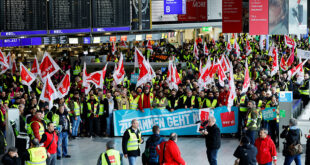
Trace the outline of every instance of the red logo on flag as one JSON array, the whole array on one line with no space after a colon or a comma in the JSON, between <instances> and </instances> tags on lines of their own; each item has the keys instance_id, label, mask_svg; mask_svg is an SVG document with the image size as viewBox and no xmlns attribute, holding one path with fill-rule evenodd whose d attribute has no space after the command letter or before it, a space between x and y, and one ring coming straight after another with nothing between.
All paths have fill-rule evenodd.
<instances>
[{"instance_id":1,"label":"red logo on flag","mask_svg":"<svg viewBox=\"0 0 310 165\"><path fill-rule=\"evenodd\" d=\"M201 121L205 121L209 119L209 112L203 111L201 111L200 118Z\"/></svg>"}]
</instances>

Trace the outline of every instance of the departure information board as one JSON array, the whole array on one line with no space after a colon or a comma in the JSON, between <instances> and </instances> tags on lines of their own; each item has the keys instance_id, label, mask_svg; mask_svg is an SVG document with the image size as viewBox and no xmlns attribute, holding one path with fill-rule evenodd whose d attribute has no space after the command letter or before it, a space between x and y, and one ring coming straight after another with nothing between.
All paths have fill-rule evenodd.
<instances>
[{"instance_id":1,"label":"departure information board","mask_svg":"<svg viewBox=\"0 0 310 165\"><path fill-rule=\"evenodd\" d=\"M129 0L123 1L125 0L92 0L92 21L93 25L91 25L95 28L106 27L109 27L130 26L130 2Z\"/></svg>"},{"instance_id":2,"label":"departure information board","mask_svg":"<svg viewBox=\"0 0 310 165\"><path fill-rule=\"evenodd\" d=\"M47 28L47 24L46 19L47 21L46 4L46 0L0 0L0 30L3 31L18 31L41 30L46 30Z\"/></svg>"},{"instance_id":3,"label":"departure information board","mask_svg":"<svg viewBox=\"0 0 310 165\"><path fill-rule=\"evenodd\" d=\"M90 0L49 0L49 29L53 30L54 29L75 29L90 28Z\"/></svg>"}]
</instances>

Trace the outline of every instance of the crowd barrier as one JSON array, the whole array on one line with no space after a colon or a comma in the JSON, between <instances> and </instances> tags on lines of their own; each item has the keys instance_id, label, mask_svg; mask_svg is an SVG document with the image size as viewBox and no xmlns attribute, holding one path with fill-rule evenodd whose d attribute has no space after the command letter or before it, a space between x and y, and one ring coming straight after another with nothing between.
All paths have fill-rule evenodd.
<instances>
[{"instance_id":1,"label":"crowd barrier","mask_svg":"<svg viewBox=\"0 0 310 165\"><path fill-rule=\"evenodd\" d=\"M209 116L214 116L216 119L216 124L220 129L222 133L237 133L238 129L238 107L232 107L230 113L225 105L222 107L218 107L214 109L207 108L205 109L179 109L172 112L165 109L162 110L158 109L149 110L151 109L145 109L145 112L138 111L132 110L122 110L114 111L113 119L114 123L114 136L122 136L126 129L130 127L132 119L137 119L139 122L139 128L143 135L152 135L152 126L157 124L160 128L160 135L168 135L173 132L177 133L179 135L199 135L198 129L200 125L200 121L205 119Z\"/></svg>"},{"instance_id":2,"label":"crowd barrier","mask_svg":"<svg viewBox=\"0 0 310 165\"><path fill-rule=\"evenodd\" d=\"M301 99L297 99L299 100L294 100L293 103L292 116L295 118L297 118L301 115L303 107L303 103Z\"/></svg>"}]
</instances>

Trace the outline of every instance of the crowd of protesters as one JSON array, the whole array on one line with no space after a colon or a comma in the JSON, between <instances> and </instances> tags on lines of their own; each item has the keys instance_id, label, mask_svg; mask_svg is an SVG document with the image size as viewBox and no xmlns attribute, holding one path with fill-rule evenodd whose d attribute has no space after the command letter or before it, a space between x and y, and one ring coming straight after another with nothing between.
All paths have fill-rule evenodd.
<instances>
[{"instance_id":1,"label":"crowd of protesters","mask_svg":"<svg viewBox=\"0 0 310 165\"><path fill-rule=\"evenodd\" d=\"M50 111L48 105L49 103L39 99L44 85L39 80L31 85L31 91L27 86L23 86L20 81L20 73L8 71L0 76L1 131L5 135L5 114L9 108L18 108L20 113L20 132L25 132L31 135L32 139L36 138L43 143L46 138L41 138L45 130L52 122L58 131L58 139L57 158L70 157L67 152L68 137L87 136L91 137L98 136L113 136L113 111L127 109L144 111L145 108L152 108L166 109L172 112L179 109L208 108L214 108L227 105L229 94L228 79L222 87L215 75L213 83L201 90L198 84L200 62L204 67L209 56L213 62L225 54L233 66L237 97L234 101L234 106L239 107L239 137L245 134L250 138L250 142L254 144L257 132L261 127L267 129L271 138L275 144L279 145L279 120L265 121L261 116L261 110L270 107L278 107L278 91L293 91L295 98L302 98L304 107L309 102L309 81L310 59L304 64L304 79L301 83L296 81L296 76L290 80L288 76L288 70L298 65L301 61L296 55L292 66L286 71L280 69L275 76L271 76L271 72L273 57L269 55L265 45L263 49L260 48L259 37L249 38L244 34L235 38L241 48L241 54L237 55L235 49L227 53L226 48L227 42L222 38L215 42L207 41L207 46L210 52L207 56L203 52L203 42L195 41L200 49L199 60L193 54L194 44L185 44L176 48L169 44L157 43L153 45L153 52L143 48L144 54L152 62L162 62L162 59L157 59L158 54L168 56L166 60L173 59L177 66L181 82L176 89L170 89L167 80L167 71L155 70L156 76L151 82L139 87L130 82L130 77L128 73L121 85L114 85L112 71L109 67L104 83L103 89L92 88L89 93L85 95L85 88L83 87L81 63L79 61L71 63L66 60L56 61L63 71L71 69L72 81L69 94L65 97L54 101L54 106ZM279 53L279 60L282 55L286 61L292 50L285 45L283 36L271 36L269 44L274 43ZM245 93L241 93L244 79L245 63L247 59L251 81L249 90ZM306 50L310 49L308 39L295 39L297 44L296 48ZM133 48L124 52L127 61L134 61ZM58 84L64 76L60 71L52 77L54 84ZM108 59L117 62L121 49L113 55L109 52ZM249 39L252 52L247 56L245 52L247 39ZM186 67L182 67L178 62L186 62ZM228 78L230 73L226 73Z\"/></svg>"}]
</instances>

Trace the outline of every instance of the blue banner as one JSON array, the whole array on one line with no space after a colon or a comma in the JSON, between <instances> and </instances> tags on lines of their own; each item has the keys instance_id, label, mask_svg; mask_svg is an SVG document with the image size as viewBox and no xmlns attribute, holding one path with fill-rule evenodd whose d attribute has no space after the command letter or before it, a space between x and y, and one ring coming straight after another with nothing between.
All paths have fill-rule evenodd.
<instances>
[{"instance_id":1,"label":"blue banner","mask_svg":"<svg viewBox=\"0 0 310 165\"><path fill-rule=\"evenodd\" d=\"M277 108L275 107L269 107L271 108L267 108L263 110L262 111L262 115L263 119L267 121L272 120L276 120L277 115L276 110L277 112Z\"/></svg>"},{"instance_id":2,"label":"blue banner","mask_svg":"<svg viewBox=\"0 0 310 165\"><path fill-rule=\"evenodd\" d=\"M186 109L179 109L173 112L166 110L152 109L154 110L146 109L144 113L140 111L130 110L122 110L114 111L114 132L115 136L122 136L126 129L130 127L132 119L137 119L139 122L139 128L143 135L151 135L153 125L158 125L161 131L161 135L168 135L173 132L175 132L179 135L199 135L198 129L201 123L196 124L201 120L204 120L208 118L208 116L214 116L216 119L216 123L220 129L222 133L236 133L238 129L238 107L232 107L232 111L228 113L227 107L219 107L215 109L192 109L194 110ZM207 116L205 119L205 114Z\"/></svg>"}]
</instances>

